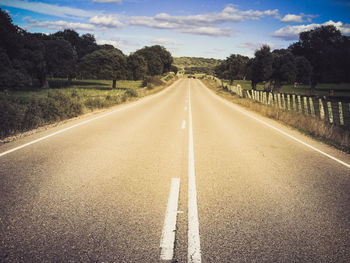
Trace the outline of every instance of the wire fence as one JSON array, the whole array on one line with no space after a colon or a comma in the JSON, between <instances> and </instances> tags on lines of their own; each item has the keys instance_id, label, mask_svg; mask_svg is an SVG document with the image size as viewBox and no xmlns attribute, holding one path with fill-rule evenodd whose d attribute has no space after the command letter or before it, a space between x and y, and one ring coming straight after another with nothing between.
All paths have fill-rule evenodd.
<instances>
[{"instance_id":1,"label":"wire fence","mask_svg":"<svg viewBox=\"0 0 350 263\"><path fill-rule=\"evenodd\" d=\"M227 88L230 92L235 94L243 98L247 98L260 103L271 106L274 106L286 111L293 111L302 113L316 117L329 122L329 123L339 125L350 128L350 103L346 101L336 101L323 97L316 97L300 95L279 93L275 93L253 90L243 90L239 84L236 86L232 86L228 85ZM221 80L214 77L213 79L221 84L222 84Z\"/></svg>"}]
</instances>

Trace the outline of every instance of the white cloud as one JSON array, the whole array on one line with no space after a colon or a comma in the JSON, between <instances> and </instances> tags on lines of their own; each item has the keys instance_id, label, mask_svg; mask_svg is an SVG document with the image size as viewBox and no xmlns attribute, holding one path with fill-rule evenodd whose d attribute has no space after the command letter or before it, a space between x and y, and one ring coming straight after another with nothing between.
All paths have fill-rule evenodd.
<instances>
[{"instance_id":1,"label":"white cloud","mask_svg":"<svg viewBox=\"0 0 350 263\"><path fill-rule=\"evenodd\" d=\"M93 0L93 2L104 3L120 3L118 4L122 3L122 0Z\"/></svg>"},{"instance_id":2,"label":"white cloud","mask_svg":"<svg viewBox=\"0 0 350 263\"><path fill-rule=\"evenodd\" d=\"M155 38L157 39L152 39L152 41L150 41L154 44L167 45L180 45L182 44L178 42L170 39L160 38Z\"/></svg>"},{"instance_id":3,"label":"white cloud","mask_svg":"<svg viewBox=\"0 0 350 263\"><path fill-rule=\"evenodd\" d=\"M0 0L1 5L9 7L13 7L30 11L38 13L50 15L58 17L69 18L67 17L74 18L84 18L91 17L98 14L97 12L93 12L80 9L63 6L56 5L43 3L39 2L32 2L24 0Z\"/></svg>"},{"instance_id":4,"label":"white cloud","mask_svg":"<svg viewBox=\"0 0 350 263\"><path fill-rule=\"evenodd\" d=\"M289 25L279 29L273 33L272 32L271 36L285 40L296 40L299 38L299 34L302 32L307 31L314 29L323 25L333 25L344 34L350 34L350 24L344 24L341 22L335 22L331 20L322 24L318 24L314 23L306 25L291 26Z\"/></svg>"},{"instance_id":5,"label":"white cloud","mask_svg":"<svg viewBox=\"0 0 350 263\"><path fill-rule=\"evenodd\" d=\"M236 8L232 5L227 5L221 12L217 13L200 14L196 15L182 16L172 16L168 14L164 13L160 13L153 17L130 17L129 22L133 25L137 25L151 27L156 27L158 24L158 28L177 28L180 26L201 26L201 27L218 25L227 22L239 22L247 20L258 20L267 16L278 17L278 9L271 10L259 11L250 10L246 11L241 11Z\"/></svg>"},{"instance_id":6,"label":"white cloud","mask_svg":"<svg viewBox=\"0 0 350 263\"><path fill-rule=\"evenodd\" d=\"M100 26L112 28L119 28L124 26L125 25L121 22L115 17L111 15L107 15L103 16L95 16L91 18L90 18L89 22L95 25Z\"/></svg>"},{"instance_id":7,"label":"white cloud","mask_svg":"<svg viewBox=\"0 0 350 263\"><path fill-rule=\"evenodd\" d=\"M268 45L271 49L272 50L283 48L281 46L268 42L264 43L258 42L247 41L249 42L245 42L238 45L236 46L239 48L250 50L254 51L259 49L264 45Z\"/></svg>"},{"instance_id":8,"label":"white cloud","mask_svg":"<svg viewBox=\"0 0 350 263\"><path fill-rule=\"evenodd\" d=\"M24 28L45 28L57 30L71 29L78 30L90 31L96 29L94 25L81 23L76 23L64 21L63 20L57 21L46 21L40 22L36 20L32 19L28 17L25 17L24 20L28 22L28 25Z\"/></svg>"},{"instance_id":9,"label":"white cloud","mask_svg":"<svg viewBox=\"0 0 350 263\"><path fill-rule=\"evenodd\" d=\"M102 39L98 39L98 37L96 37L97 41L97 44L102 45L106 44L111 45L112 45L117 48L122 49L128 49L131 47L140 47L140 44L138 43L127 40L119 39L112 39L108 40Z\"/></svg>"},{"instance_id":10,"label":"white cloud","mask_svg":"<svg viewBox=\"0 0 350 263\"><path fill-rule=\"evenodd\" d=\"M299 23L303 22L303 19L301 15L288 14L284 16L281 20L283 22L292 22Z\"/></svg>"},{"instance_id":11,"label":"white cloud","mask_svg":"<svg viewBox=\"0 0 350 263\"><path fill-rule=\"evenodd\" d=\"M112 40L99 40L98 39L97 44L102 45L106 44L111 45L117 48L119 45L120 44L116 41Z\"/></svg>"},{"instance_id":12,"label":"white cloud","mask_svg":"<svg viewBox=\"0 0 350 263\"><path fill-rule=\"evenodd\" d=\"M225 28L207 27L193 27L189 28L185 28L180 30L180 32L185 33L195 34L199 35L216 36L230 36L232 32L231 29L232 28Z\"/></svg>"},{"instance_id":13,"label":"white cloud","mask_svg":"<svg viewBox=\"0 0 350 263\"><path fill-rule=\"evenodd\" d=\"M281 22L290 23L301 23L307 21L307 22L311 22L313 18L317 17L319 15L313 15L301 13L298 15L292 14L288 14L281 18Z\"/></svg>"},{"instance_id":14,"label":"white cloud","mask_svg":"<svg viewBox=\"0 0 350 263\"><path fill-rule=\"evenodd\" d=\"M279 18L278 9L261 11L252 10L242 11L231 5L227 5L221 12L195 15L181 16L174 16L164 13L157 14L153 17L141 16L128 17L128 24L131 25L162 29L175 29L183 33L197 34L201 35L216 36L228 36L231 34L231 30L227 28L221 28L217 26L227 22L241 22L247 20L258 20L264 17L271 16L269 17Z\"/></svg>"}]
</instances>

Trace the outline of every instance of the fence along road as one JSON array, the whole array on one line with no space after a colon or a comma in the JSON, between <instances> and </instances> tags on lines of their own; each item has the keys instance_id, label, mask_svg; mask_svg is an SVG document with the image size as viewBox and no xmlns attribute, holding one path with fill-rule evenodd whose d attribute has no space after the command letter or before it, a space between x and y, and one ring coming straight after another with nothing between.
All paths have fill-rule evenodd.
<instances>
[{"instance_id":1,"label":"fence along road","mask_svg":"<svg viewBox=\"0 0 350 263\"><path fill-rule=\"evenodd\" d=\"M174 257L179 262L188 262L188 199L188 183L189 125L192 129L194 167L195 171L201 258L196 261L209 262L345 262L350 258L350 172L349 168L261 123L259 119L346 163L350 163L350 157L272 121L251 113L256 119L249 117L240 107L233 107L215 95L197 80L180 80L172 87L155 96L144 99L130 106L122 106L118 111L57 134L0 157L0 184L3 189L0 193L0 249L1 261L38 261L157 262L160 257L160 241L166 213L171 183L175 177L181 180L179 194ZM4 152L57 130L53 130L1 146L0 152ZM189 119L189 104L191 111L191 123ZM188 87L190 81L190 98Z\"/></svg>"}]
</instances>

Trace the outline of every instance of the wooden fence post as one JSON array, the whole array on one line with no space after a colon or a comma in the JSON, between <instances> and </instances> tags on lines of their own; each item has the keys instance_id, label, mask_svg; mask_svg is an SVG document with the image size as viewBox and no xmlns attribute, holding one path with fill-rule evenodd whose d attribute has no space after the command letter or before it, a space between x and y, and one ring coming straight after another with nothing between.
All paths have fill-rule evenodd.
<instances>
[{"instance_id":1,"label":"wooden fence post","mask_svg":"<svg viewBox=\"0 0 350 263\"><path fill-rule=\"evenodd\" d=\"M303 97L304 105L304 112L305 114L309 114L308 109L307 97Z\"/></svg>"},{"instance_id":2,"label":"wooden fence post","mask_svg":"<svg viewBox=\"0 0 350 263\"><path fill-rule=\"evenodd\" d=\"M278 103L278 105L280 109L282 108L281 101L281 95L279 92L277 95Z\"/></svg>"},{"instance_id":3,"label":"wooden fence post","mask_svg":"<svg viewBox=\"0 0 350 263\"><path fill-rule=\"evenodd\" d=\"M292 97L293 104L292 109L295 111L297 111L296 103L295 94L293 94Z\"/></svg>"},{"instance_id":4,"label":"wooden fence post","mask_svg":"<svg viewBox=\"0 0 350 263\"><path fill-rule=\"evenodd\" d=\"M311 115L314 117L315 117L315 111L313 101L311 97L309 97L309 102Z\"/></svg>"},{"instance_id":5,"label":"wooden fence post","mask_svg":"<svg viewBox=\"0 0 350 263\"><path fill-rule=\"evenodd\" d=\"M299 94L297 97L298 101L298 112L302 112L301 98Z\"/></svg>"},{"instance_id":6,"label":"wooden fence post","mask_svg":"<svg viewBox=\"0 0 350 263\"><path fill-rule=\"evenodd\" d=\"M251 99L251 96L249 90L246 91L246 92L248 96L249 99Z\"/></svg>"},{"instance_id":7,"label":"wooden fence post","mask_svg":"<svg viewBox=\"0 0 350 263\"><path fill-rule=\"evenodd\" d=\"M288 93L287 98L287 108L289 112L291 109L290 100L290 96Z\"/></svg>"},{"instance_id":8,"label":"wooden fence post","mask_svg":"<svg viewBox=\"0 0 350 263\"><path fill-rule=\"evenodd\" d=\"M282 104L283 110L286 110L286 104L285 95L283 94L281 95L282 99Z\"/></svg>"},{"instance_id":9,"label":"wooden fence post","mask_svg":"<svg viewBox=\"0 0 350 263\"><path fill-rule=\"evenodd\" d=\"M342 102L338 102L339 113L340 125L344 125L344 119L343 115Z\"/></svg>"},{"instance_id":10,"label":"wooden fence post","mask_svg":"<svg viewBox=\"0 0 350 263\"><path fill-rule=\"evenodd\" d=\"M323 104L322 99L319 99L319 105L320 117L323 121L325 117L325 113Z\"/></svg>"},{"instance_id":11,"label":"wooden fence post","mask_svg":"<svg viewBox=\"0 0 350 263\"><path fill-rule=\"evenodd\" d=\"M332 125L333 121L333 117L332 106L331 102L328 101L327 103L328 109L329 121Z\"/></svg>"}]
</instances>

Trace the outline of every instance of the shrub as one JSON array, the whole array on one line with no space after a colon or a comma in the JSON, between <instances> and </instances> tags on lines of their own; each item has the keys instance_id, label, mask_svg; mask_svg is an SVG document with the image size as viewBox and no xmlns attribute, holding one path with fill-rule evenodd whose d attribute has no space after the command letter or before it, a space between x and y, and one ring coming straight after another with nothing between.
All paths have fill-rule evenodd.
<instances>
[{"instance_id":1,"label":"shrub","mask_svg":"<svg viewBox=\"0 0 350 263\"><path fill-rule=\"evenodd\" d=\"M58 92L49 92L46 100L40 100L40 105L42 113L42 117L45 121L50 122L61 120L78 116L79 114L83 113L83 104L78 99L74 99L67 95L61 92L57 91Z\"/></svg>"},{"instance_id":2,"label":"shrub","mask_svg":"<svg viewBox=\"0 0 350 263\"><path fill-rule=\"evenodd\" d=\"M130 97L138 97L138 93L136 89L128 88L127 88L125 92L126 95Z\"/></svg>"},{"instance_id":3,"label":"shrub","mask_svg":"<svg viewBox=\"0 0 350 263\"><path fill-rule=\"evenodd\" d=\"M150 90L154 89L153 88L153 85L150 83L147 84L147 89Z\"/></svg>"},{"instance_id":4,"label":"shrub","mask_svg":"<svg viewBox=\"0 0 350 263\"><path fill-rule=\"evenodd\" d=\"M18 106L13 102L11 102L3 98L0 98L0 136L3 137L8 136L18 131L21 127L22 112L21 111Z\"/></svg>"},{"instance_id":5,"label":"shrub","mask_svg":"<svg viewBox=\"0 0 350 263\"><path fill-rule=\"evenodd\" d=\"M152 84L154 86L159 86L164 85L164 82L160 79L156 77L152 76L150 76L146 77L143 81L142 86L147 88L148 84Z\"/></svg>"},{"instance_id":6,"label":"shrub","mask_svg":"<svg viewBox=\"0 0 350 263\"><path fill-rule=\"evenodd\" d=\"M37 100L33 100L29 107L25 111L21 126L22 131L23 130L27 130L39 127L41 125L45 122L44 121L42 117L42 110L38 101Z\"/></svg>"}]
</instances>

